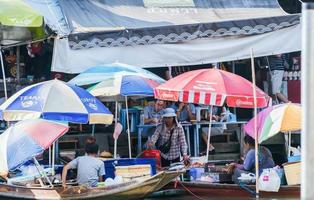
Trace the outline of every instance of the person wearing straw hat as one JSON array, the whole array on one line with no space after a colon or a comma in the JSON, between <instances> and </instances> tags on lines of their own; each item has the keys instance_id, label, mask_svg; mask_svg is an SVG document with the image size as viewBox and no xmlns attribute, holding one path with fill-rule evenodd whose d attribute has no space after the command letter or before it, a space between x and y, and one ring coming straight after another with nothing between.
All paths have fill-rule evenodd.
<instances>
[{"instance_id":1,"label":"person wearing straw hat","mask_svg":"<svg viewBox=\"0 0 314 200\"><path fill-rule=\"evenodd\" d=\"M168 167L173 163L180 162L180 155L181 153L186 164L189 159L187 152L187 145L186 141L183 127L177 121L177 116L173 108L165 108L162 117L162 123L156 127L155 133L153 135L148 145L149 149L153 148L157 141L157 149L159 149L161 153L161 163L162 167Z\"/></svg>"}]
</instances>

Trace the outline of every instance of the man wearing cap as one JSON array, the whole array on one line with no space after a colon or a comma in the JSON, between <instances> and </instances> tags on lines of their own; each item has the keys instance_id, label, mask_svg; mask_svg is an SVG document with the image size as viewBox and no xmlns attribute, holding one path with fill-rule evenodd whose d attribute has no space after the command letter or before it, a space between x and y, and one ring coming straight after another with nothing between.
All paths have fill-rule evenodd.
<instances>
[{"instance_id":1,"label":"man wearing cap","mask_svg":"<svg viewBox=\"0 0 314 200\"><path fill-rule=\"evenodd\" d=\"M158 125L151 139L150 143L148 143L148 148L153 148L158 140L157 148L161 151L161 163L162 167L170 166L171 163L180 162L180 152L183 156L184 161L188 161L189 157L187 154L187 146L183 127L178 123L176 118L177 116L173 108L165 108L162 117L162 123ZM160 148L167 143L171 143L168 152L163 152Z\"/></svg>"}]
</instances>

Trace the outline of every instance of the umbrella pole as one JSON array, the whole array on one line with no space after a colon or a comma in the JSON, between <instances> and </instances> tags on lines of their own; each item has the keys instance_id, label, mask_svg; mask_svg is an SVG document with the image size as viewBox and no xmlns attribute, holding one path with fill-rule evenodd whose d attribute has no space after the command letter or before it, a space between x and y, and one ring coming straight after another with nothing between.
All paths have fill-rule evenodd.
<instances>
[{"instance_id":1,"label":"umbrella pole","mask_svg":"<svg viewBox=\"0 0 314 200\"><path fill-rule=\"evenodd\" d=\"M253 52L253 48L251 48L251 66L252 76L252 80L253 86L252 84L253 93L254 117L254 126L255 144L255 167L256 185L255 183L256 189L256 198L259 198L259 184L258 180L259 174L259 167L258 148L258 141L257 124L257 116L256 118L257 112L257 107L256 90L255 88L256 86L255 71L254 60Z\"/></svg>"},{"instance_id":2,"label":"umbrella pole","mask_svg":"<svg viewBox=\"0 0 314 200\"><path fill-rule=\"evenodd\" d=\"M19 84L20 82L20 46L17 46L16 52L17 58L16 57L17 64L16 68L17 67L16 75L17 81Z\"/></svg>"},{"instance_id":3,"label":"umbrella pole","mask_svg":"<svg viewBox=\"0 0 314 200\"><path fill-rule=\"evenodd\" d=\"M289 138L288 142L289 140L288 145L288 154L287 154L289 158L290 154L291 144L291 131L289 131Z\"/></svg>"},{"instance_id":4,"label":"umbrella pole","mask_svg":"<svg viewBox=\"0 0 314 200\"><path fill-rule=\"evenodd\" d=\"M3 82L4 90L5 100L9 99L8 98L7 91L6 83L6 79L4 65L2 51L1 45L0 47L0 53L1 67L3 78Z\"/></svg>"},{"instance_id":5,"label":"umbrella pole","mask_svg":"<svg viewBox=\"0 0 314 200\"><path fill-rule=\"evenodd\" d=\"M55 175L54 171L55 163L55 142L53 142L52 153L52 171L51 172L53 177Z\"/></svg>"},{"instance_id":6,"label":"umbrella pole","mask_svg":"<svg viewBox=\"0 0 314 200\"><path fill-rule=\"evenodd\" d=\"M92 135L94 138L95 130L95 124L93 124L92 127Z\"/></svg>"},{"instance_id":7,"label":"umbrella pole","mask_svg":"<svg viewBox=\"0 0 314 200\"><path fill-rule=\"evenodd\" d=\"M210 118L208 130L207 142L206 157L206 162L208 162L209 152L210 136L211 132L212 118L213 105L211 105L210 108Z\"/></svg>"},{"instance_id":8,"label":"umbrella pole","mask_svg":"<svg viewBox=\"0 0 314 200\"><path fill-rule=\"evenodd\" d=\"M117 125L118 121L117 117L118 113L118 102L116 99L115 104L115 128ZM114 139L114 157L116 160L117 156L117 139Z\"/></svg>"},{"instance_id":9,"label":"umbrella pole","mask_svg":"<svg viewBox=\"0 0 314 200\"><path fill-rule=\"evenodd\" d=\"M33 161L36 168L40 176L41 177L46 179L50 186L51 187L53 187L53 184L52 183L43 169L40 165L36 158L34 157L33 156Z\"/></svg>"},{"instance_id":10,"label":"umbrella pole","mask_svg":"<svg viewBox=\"0 0 314 200\"><path fill-rule=\"evenodd\" d=\"M50 168L52 163L51 162L51 146L49 146L49 164Z\"/></svg>"},{"instance_id":11,"label":"umbrella pole","mask_svg":"<svg viewBox=\"0 0 314 200\"><path fill-rule=\"evenodd\" d=\"M126 108L126 112L127 128L128 140L129 154L129 158L130 158L132 157L131 152L131 144L130 131L129 118L128 111L128 107L127 96L125 96Z\"/></svg>"}]
</instances>

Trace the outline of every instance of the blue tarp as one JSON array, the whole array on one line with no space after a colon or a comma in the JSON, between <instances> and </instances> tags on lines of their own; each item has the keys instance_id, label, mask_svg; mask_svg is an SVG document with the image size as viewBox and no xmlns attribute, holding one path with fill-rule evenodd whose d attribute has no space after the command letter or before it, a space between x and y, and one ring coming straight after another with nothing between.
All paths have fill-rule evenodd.
<instances>
[{"instance_id":1,"label":"blue tarp","mask_svg":"<svg viewBox=\"0 0 314 200\"><path fill-rule=\"evenodd\" d=\"M193 40L206 37L218 37L240 35L248 35L261 34L292 26L299 23L299 15L289 15L283 11L276 0L180 0L95 0L25 0L32 6L41 13L45 17L47 24L61 36L68 36L70 48L75 49L98 47L126 46L174 43Z\"/></svg>"}]
</instances>

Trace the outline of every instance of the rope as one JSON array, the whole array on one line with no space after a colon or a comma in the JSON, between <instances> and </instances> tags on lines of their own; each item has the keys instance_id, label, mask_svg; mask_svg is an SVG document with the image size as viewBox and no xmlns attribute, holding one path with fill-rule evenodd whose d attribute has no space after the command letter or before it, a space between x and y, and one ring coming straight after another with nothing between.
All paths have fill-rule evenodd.
<instances>
[{"instance_id":1,"label":"rope","mask_svg":"<svg viewBox=\"0 0 314 200\"><path fill-rule=\"evenodd\" d=\"M179 183L179 185L180 183L184 190L185 190L197 199L202 200L207 200L195 194L185 186L184 186L182 182L178 181Z\"/></svg>"}]
</instances>

